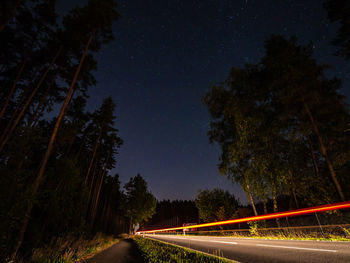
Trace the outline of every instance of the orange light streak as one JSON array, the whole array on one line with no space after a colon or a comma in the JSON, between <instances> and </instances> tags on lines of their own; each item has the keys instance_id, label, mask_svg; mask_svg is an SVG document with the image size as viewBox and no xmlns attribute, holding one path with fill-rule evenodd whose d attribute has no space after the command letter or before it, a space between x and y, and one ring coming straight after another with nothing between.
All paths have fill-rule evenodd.
<instances>
[{"instance_id":1,"label":"orange light streak","mask_svg":"<svg viewBox=\"0 0 350 263\"><path fill-rule=\"evenodd\" d=\"M161 229L138 231L136 233L151 233L169 231L186 229L195 228L201 228L206 227L223 225L240 223L252 221L256 221L272 219L284 217L288 217L297 216L313 213L320 212L335 210L350 208L350 201L346 201L348 202L343 202L339 203L324 205L313 207L301 209L293 210L282 212L273 213L259 216L255 216L243 218L229 220L213 222L194 225L188 226L176 227Z\"/></svg>"}]
</instances>

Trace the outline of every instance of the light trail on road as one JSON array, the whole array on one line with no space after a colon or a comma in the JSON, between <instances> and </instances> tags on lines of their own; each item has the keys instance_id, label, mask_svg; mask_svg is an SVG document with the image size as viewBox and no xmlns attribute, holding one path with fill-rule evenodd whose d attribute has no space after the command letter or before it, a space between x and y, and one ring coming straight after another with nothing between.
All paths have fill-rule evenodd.
<instances>
[{"instance_id":1,"label":"light trail on road","mask_svg":"<svg viewBox=\"0 0 350 263\"><path fill-rule=\"evenodd\" d=\"M331 262L344 263L350 262L350 242L334 241L316 241L294 240L267 239L259 238L245 238L209 236L178 236L170 234L144 234L145 238L172 244L201 252L217 255L219 250L221 257L243 263L248 263L252 262L257 263L279 263L283 262L290 263L301 262L310 263L327 263Z\"/></svg>"},{"instance_id":2,"label":"light trail on road","mask_svg":"<svg viewBox=\"0 0 350 263\"><path fill-rule=\"evenodd\" d=\"M195 228L199 228L224 225L230 224L234 224L253 221L257 221L287 217L299 216L314 213L334 210L345 209L350 208L350 201L346 202L336 203L334 204L330 204L307 208L274 213L263 215L236 219L206 223L188 226L175 227L160 229L148 230L144 230L138 231L136 232L140 234L151 233L162 232L179 230Z\"/></svg>"}]
</instances>

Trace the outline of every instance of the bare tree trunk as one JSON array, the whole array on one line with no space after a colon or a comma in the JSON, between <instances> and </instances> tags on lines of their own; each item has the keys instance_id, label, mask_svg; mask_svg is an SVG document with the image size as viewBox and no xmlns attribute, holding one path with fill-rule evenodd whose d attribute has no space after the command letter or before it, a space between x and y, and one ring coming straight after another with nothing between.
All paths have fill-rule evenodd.
<instances>
[{"instance_id":1,"label":"bare tree trunk","mask_svg":"<svg viewBox=\"0 0 350 263\"><path fill-rule=\"evenodd\" d=\"M0 24L0 32L4 31L3 30L12 18L14 17L17 10L22 1L23 0L17 0L9 15L2 24L1 26Z\"/></svg>"},{"instance_id":2,"label":"bare tree trunk","mask_svg":"<svg viewBox=\"0 0 350 263\"><path fill-rule=\"evenodd\" d=\"M296 208L299 209L300 208L299 203L297 199L297 198L294 185L293 184L292 191L293 197L295 202Z\"/></svg>"},{"instance_id":3,"label":"bare tree trunk","mask_svg":"<svg viewBox=\"0 0 350 263\"><path fill-rule=\"evenodd\" d=\"M312 156L313 162L315 173L316 176L319 177L319 168L316 156L312 143L311 138L307 135L305 135L307 139L310 149L311 154Z\"/></svg>"},{"instance_id":4,"label":"bare tree trunk","mask_svg":"<svg viewBox=\"0 0 350 263\"><path fill-rule=\"evenodd\" d=\"M35 180L32 193L33 198L36 197L39 187L43 180L43 176L46 169L46 166L52 151L57 134L59 128L64 116L64 113L73 90L79 74L83 63L89 48L91 42L95 34L96 30L94 29L92 32L90 37L87 43L74 76L74 77L67 94L64 102L61 108L60 113L57 119L52 135L43 159L41 163L40 169ZM21 225L18 237L14 249L11 259L15 259L18 251L22 243L25 231L26 231L27 225L29 221L31 212L33 207L33 202L31 201L28 205L23 219Z\"/></svg>"},{"instance_id":5,"label":"bare tree trunk","mask_svg":"<svg viewBox=\"0 0 350 263\"><path fill-rule=\"evenodd\" d=\"M18 82L20 77L27 62L28 58L27 56L26 58L24 58L23 62L17 74L13 84L8 95L0 113L0 121L1 121L3 117L8 105L11 98L13 94L16 89L17 83Z\"/></svg>"},{"instance_id":6,"label":"bare tree trunk","mask_svg":"<svg viewBox=\"0 0 350 263\"><path fill-rule=\"evenodd\" d=\"M92 193L92 191L95 179L96 170L97 164L97 158L95 158L95 162L94 160L93 164L92 177L91 182L89 188L89 201ZM87 183L88 185L88 182Z\"/></svg>"},{"instance_id":7,"label":"bare tree trunk","mask_svg":"<svg viewBox=\"0 0 350 263\"><path fill-rule=\"evenodd\" d=\"M100 198L101 189L103 184L103 180L107 172L107 168L110 156L110 154L109 154L105 162L104 169L102 173L100 178L98 187L97 192L95 196L95 201L92 207L92 211L91 226L93 226L95 219L98 207L99 198Z\"/></svg>"},{"instance_id":8,"label":"bare tree trunk","mask_svg":"<svg viewBox=\"0 0 350 263\"><path fill-rule=\"evenodd\" d=\"M264 214L267 214L268 213L267 208L267 202L266 198L263 198L263 202Z\"/></svg>"},{"instance_id":9,"label":"bare tree trunk","mask_svg":"<svg viewBox=\"0 0 350 263\"><path fill-rule=\"evenodd\" d=\"M78 132L73 134L72 139L71 139L69 144L65 153L66 153L67 156L70 152L73 144L76 138L80 131L79 129ZM73 97L74 97L75 89L74 89L71 97L68 104L67 111L68 109L71 104Z\"/></svg>"},{"instance_id":10,"label":"bare tree trunk","mask_svg":"<svg viewBox=\"0 0 350 263\"><path fill-rule=\"evenodd\" d=\"M319 131L318 127L315 121L307 104L304 101L304 106L309 118L312 125L314 131L318 139L320 146L322 155L323 155L325 159L331 174L332 179L335 185L339 195L342 201L345 201L345 196L343 192L342 188L338 180L334 169L329 157L321 135Z\"/></svg>"},{"instance_id":11,"label":"bare tree trunk","mask_svg":"<svg viewBox=\"0 0 350 263\"><path fill-rule=\"evenodd\" d=\"M1 143L0 148L0 153L11 136L17 125L23 116L25 112L29 106L34 96L35 96L50 70L53 65L58 57L62 49L62 46L61 46L56 53L55 57L54 57L36 86L27 100L21 111L17 117L15 121L11 127L6 137Z\"/></svg>"},{"instance_id":12,"label":"bare tree trunk","mask_svg":"<svg viewBox=\"0 0 350 263\"><path fill-rule=\"evenodd\" d=\"M30 127L35 123L36 117L37 116L39 115L39 112L42 106L46 100L50 90L55 81L57 77L57 74L56 74L47 88L44 94L36 108L34 112L32 117L28 123L28 125L26 126Z\"/></svg>"},{"instance_id":13,"label":"bare tree trunk","mask_svg":"<svg viewBox=\"0 0 350 263\"><path fill-rule=\"evenodd\" d=\"M250 186L248 180L247 176L246 178L245 176L246 184L246 190L247 190L246 192L248 196L250 202L252 206L253 211L255 216L259 215L258 214L255 206L253 197L251 193Z\"/></svg>"},{"instance_id":14,"label":"bare tree trunk","mask_svg":"<svg viewBox=\"0 0 350 263\"><path fill-rule=\"evenodd\" d=\"M278 211L277 199L276 195L276 191L272 191L273 203L273 207L274 213L277 213ZM277 217L276 222L279 229L280 227L280 223L278 218Z\"/></svg>"},{"instance_id":15,"label":"bare tree trunk","mask_svg":"<svg viewBox=\"0 0 350 263\"><path fill-rule=\"evenodd\" d=\"M9 129L10 129L11 125L17 114L17 113L20 109L21 104L22 104L25 99L27 93L29 89L28 86L23 92L20 97L16 107L14 111L11 116L11 118L8 122L5 128L2 132L0 139L0 145L3 142L6 137L7 134ZM1 149L0 151L1 153Z\"/></svg>"},{"instance_id":16,"label":"bare tree trunk","mask_svg":"<svg viewBox=\"0 0 350 263\"><path fill-rule=\"evenodd\" d=\"M89 176L92 166L96 153L98 147L100 142L100 140L102 133L102 129L100 129L98 137L95 144L92 156L90 162L87 173L85 179L85 184L87 184Z\"/></svg>"}]
</instances>

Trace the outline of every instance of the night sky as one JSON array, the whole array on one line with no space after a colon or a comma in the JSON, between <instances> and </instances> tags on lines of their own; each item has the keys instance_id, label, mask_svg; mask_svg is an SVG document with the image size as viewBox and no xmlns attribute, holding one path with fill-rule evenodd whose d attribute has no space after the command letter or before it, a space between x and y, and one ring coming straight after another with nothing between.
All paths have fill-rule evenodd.
<instances>
[{"instance_id":1,"label":"night sky","mask_svg":"<svg viewBox=\"0 0 350 263\"><path fill-rule=\"evenodd\" d=\"M130 177L140 173L147 180L150 189L158 199L193 199L199 189L219 187L234 193L243 203L247 202L244 193L225 178L219 175L217 165L220 152L218 145L210 145L206 134L209 128L209 114L200 100L212 84L225 80L232 66L240 67L247 63L256 63L263 54L263 42L270 34L296 35L302 45L312 41L314 45L314 57L321 63L327 63L333 67L328 72L329 76L337 76L343 80L343 87L341 92L349 97L350 93L349 61L333 56L336 48L329 43L335 36L338 25L328 23L325 9L320 0L188 0L118 0L118 8L121 18L114 24L115 41L103 47L100 53L96 55L98 62L98 69L95 73L98 84L90 89L89 111L99 107L103 98L111 95L117 105L116 113L117 117L116 125L124 142L119 154L117 166L112 173L119 173L123 185ZM57 6L62 13L71 7L67 1Z\"/></svg>"}]
</instances>

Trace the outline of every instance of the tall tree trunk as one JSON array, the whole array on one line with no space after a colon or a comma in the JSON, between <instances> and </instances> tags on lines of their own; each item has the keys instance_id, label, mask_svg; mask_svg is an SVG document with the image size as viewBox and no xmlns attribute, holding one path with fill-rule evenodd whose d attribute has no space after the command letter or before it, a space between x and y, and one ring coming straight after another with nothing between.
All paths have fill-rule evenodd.
<instances>
[{"instance_id":1,"label":"tall tree trunk","mask_svg":"<svg viewBox=\"0 0 350 263\"><path fill-rule=\"evenodd\" d=\"M276 191L272 191L273 203L273 209L274 213L277 213L278 211L277 199L276 195ZM277 217L276 222L279 229L280 227L280 223L278 218Z\"/></svg>"},{"instance_id":2,"label":"tall tree trunk","mask_svg":"<svg viewBox=\"0 0 350 263\"><path fill-rule=\"evenodd\" d=\"M18 101L15 109L11 116L11 117L6 126L2 132L0 139L0 146L5 139L9 129L10 129L11 125L15 118L17 114L17 113L20 109L20 107L25 99L26 96L29 90L28 86L23 92L20 97ZM1 153L1 149L0 151Z\"/></svg>"},{"instance_id":3,"label":"tall tree trunk","mask_svg":"<svg viewBox=\"0 0 350 263\"><path fill-rule=\"evenodd\" d=\"M250 184L249 184L247 176L245 176L246 185L245 189L246 187L246 192L248 196L250 202L252 206L253 211L255 216L259 215L258 214L255 206L253 197L251 193Z\"/></svg>"},{"instance_id":4,"label":"tall tree trunk","mask_svg":"<svg viewBox=\"0 0 350 263\"><path fill-rule=\"evenodd\" d=\"M318 139L320 146L322 155L323 155L325 159L329 169L333 181L335 185L339 195L342 201L345 201L345 196L343 192L342 188L338 180L333 166L327 153L327 151L323 141L323 139L320 133L317 125L314 119L308 106L304 100L304 106L311 123L314 131Z\"/></svg>"},{"instance_id":5,"label":"tall tree trunk","mask_svg":"<svg viewBox=\"0 0 350 263\"><path fill-rule=\"evenodd\" d=\"M39 81L37 85L28 98L21 111L17 117L15 121L11 127L6 137L1 143L0 148L0 153L11 136L17 125L22 118L25 112L29 106L34 96L35 96L46 77L49 72L51 68L54 64L60 53L62 49L62 46L60 46L60 47L56 53L56 54L50 63L43 75Z\"/></svg>"},{"instance_id":6,"label":"tall tree trunk","mask_svg":"<svg viewBox=\"0 0 350 263\"><path fill-rule=\"evenodd\" d=\"M95 181L95 177L97 165L97 159L96 157L94 163L93 161L92 177L89 188L89 200L91 201L90 199L92 194L93 186ZM89 182L85 183L88 184L88 183Z\"/></svg>"},{"instance_id":7,"label":"tall tree trunk","mask_svg":"<svg viewBox=\"0 0 350 263\"><path fill-rule=\"evenodd\" d=\"M3 30L12 18L14 17L17 10L22 1L23 0L17 0L14 6L9 14L5 20L0 26L0 32L4 31Z\"/></svg>"},{"instance_id":8,"label":"tall tree trunk","mask_svg":"<svg viewBox=\"0 0 350 263\"><path fill-rule=\"evenodd\" d=\"M85 184L87 184L89 176L92 166L97 150L98 147L100 142L100 139L102 135L102 127L99 132L99 134L95 144L92 156L90 162L87 173L85 179Z\"/></svg>"},{"instance_id":9,"label":"tall tree trunk","mask_svg":"<svg viewBox=\"0 0 350 263\"><path fill-rule=\"evenodd\" d=\"M297 198L294 185L292 187L292 193L296 207L298 210L300 208L299 203L297 199Z\"/></svg>"},{"instance_id":10,"label":"tall tree trunk","mask_svg":"<svg viewBox=\"0 0 350 263\"><path fill-rule=\"evenodd\" d=\"M57 134L58 130L63 119L65 110L73 90L79 74L91 42L95 34L96 30L94 29L91 34L85 48L76 71L73 79L69 89L64 102L62 106L58 117L53 131L46 151L43 159L41 163L40 169L35 180L32 193L33 198L35 198L37 194L39 187L43 180L43 176L46 169L46 166L52 151ZM22 243L23 239L30 217L31 212L33 207L33 202L30 202L27 207L23 220L22 220L20 229L11 259L15 259L18 251Z\"/></svg>"},{"instance_id":11,"label":"tall tree trunk","mask_svg":"<svg viewBox=\"0 0 350 263\"><path fill-rule=\"evenodd\" d=\"M1 121L3 117L8 105L11 98L13 94L16 89L17 83L18 82L20 77L27 62L28 58L29 57L25 57L21 66L17 74L12 86L4 104L0 113L0 121Z\"/></svg>"},{"instance_id":12,"label":"tall tree trunk","mask_svg":"<svg viewBox=\"0 0 350 263\"><path fill-rule=\"evenodd\" d=\"M92 211L91 226L94 224L95 218L97 213L98 205L99 200L102 186L103 184L103 180L107 172L107 168L110 156L110 154L109 154L105 162L104 169L101 175L99 182L98 188L96 194L95 201L92 207Z\"/></svg>"},{"instance_id":13,"label":"tall tree trunk","mask_svg":"<svg viewBox=\"0 0 350 263\"><path fill-rule=\"evenodd\" d=\"M263 202L264 214L267 214L268 213L267 208L267 199L265 198L263 198Z\"/></svg>"},{"instance_id":14,"label":"tall tree trunk","mask_svg":"<svg viewBox=\"0 0 350 263\"><path fill-rule=\"evenodd\" d=\"M315 174L318 178L319 176L319 168L316 156L312 143L311 139L309 135L305 135L307 139L310 149L311 155L312 155L313 163Z\"/></svg>"},{"instance_id":15,"label":"tall tree trunk","mask_svg":"<svg viewBox=\"0 0 350 263\"><path fill-rule=\"evenodd\" d=\"M42 106L45 102L49 93L49 92L57 77L57 74L56 74L51 81L44 94L37 106L33 114L33 115L28 123L27 127L32 127L32 124L34 124L36 119L36 116L39 116L39 113Z\"/></svg>"}]
</instances>

